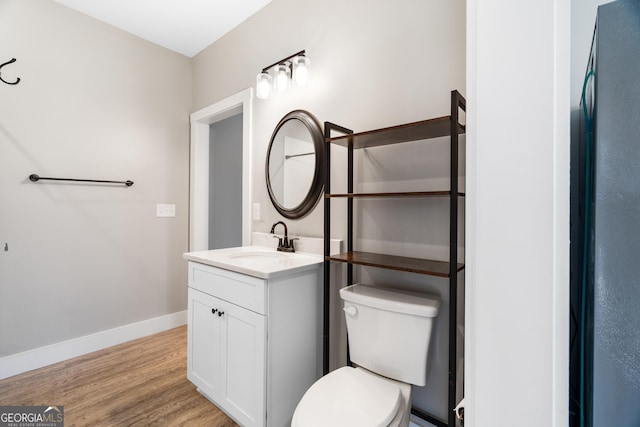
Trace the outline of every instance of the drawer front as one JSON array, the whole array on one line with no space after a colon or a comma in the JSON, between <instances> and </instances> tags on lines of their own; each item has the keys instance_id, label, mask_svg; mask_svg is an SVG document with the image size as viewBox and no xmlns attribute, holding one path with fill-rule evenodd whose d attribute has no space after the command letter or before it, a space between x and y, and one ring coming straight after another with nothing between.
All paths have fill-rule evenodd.
<instances>
[{"instance_id":1,"label":"drawer front","mask_svg":"<svg viewBox=\"0 0 640 427\"><path fill-rule=\"evenodd\" d=\"M195 289L245 308L260 314L266 315L266 303L267 281L265 280L214 267L189 261L189 286Z\"/></svg>"}]
</instances>

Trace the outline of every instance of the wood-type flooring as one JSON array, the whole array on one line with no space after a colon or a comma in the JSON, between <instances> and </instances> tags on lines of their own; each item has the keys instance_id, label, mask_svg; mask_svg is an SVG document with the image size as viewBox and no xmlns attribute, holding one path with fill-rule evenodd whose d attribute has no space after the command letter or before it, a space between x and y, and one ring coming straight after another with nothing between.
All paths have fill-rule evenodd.
<instances>
[{"instance_id":1,"label":"wood-type flooring","mask_svg":"<svg viewBox=\"0 0 640 427\"><path fill-rule=\"evenodd\" d=\"M194 385L186 379L187 330L185 325L161 333L122 344L5 379L0 381L0 405L59 405L64 406L64 427L139 426L187 426L230 427L237 425L197 391Z\"/></svg>"}]
</instances>

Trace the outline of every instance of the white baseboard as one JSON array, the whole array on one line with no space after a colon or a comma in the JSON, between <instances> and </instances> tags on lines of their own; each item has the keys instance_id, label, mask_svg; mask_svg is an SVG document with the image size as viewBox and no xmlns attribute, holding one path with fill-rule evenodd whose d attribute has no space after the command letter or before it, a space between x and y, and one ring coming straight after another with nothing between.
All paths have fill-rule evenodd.
<instances>
[{"instance_id":1,"label":"white baseboard","mask_svg":"<svg viewBox=\"0 0 640 427\"><path fill-rule=\"evenodd\" d=\"M187 310L178 312L126 325L112 329L34 349L0 358L0 379L2 379L89 353L129 341L177 327L187 323Z\"/></svg>"}]
</instances>

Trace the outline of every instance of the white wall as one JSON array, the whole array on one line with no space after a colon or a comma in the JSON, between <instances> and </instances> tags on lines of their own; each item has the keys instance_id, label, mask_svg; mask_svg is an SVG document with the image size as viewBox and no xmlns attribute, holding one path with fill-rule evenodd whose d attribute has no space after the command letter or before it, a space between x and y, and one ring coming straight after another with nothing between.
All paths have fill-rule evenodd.
<instances>
[{"instance_id":1,"label":"white wall","mask_svg":"<svg viewBox=\"0 0 640 427\"><path fill-rule=\"evenodd\" d=\"M533 2L515 2L507 0L492 0L484 2L468 2L467 64L468 112L467 300L466 421L471 426L564 426L568 425L569 225L570 5L568 0Z\"/></svg>"},{"instance_id":2,"label":"white wall","mask_svg":"<svg viewBox=\"0 0 640 427\"><path fill-rule=\"evenodd\" d=\"M17 86L0 85L0 245L8 244L9 251L0 251L0 354L10 354L173 313L186 309L186 268L180 255L187 250L189 116L191 105L191 60L151 44L50 1L0 0L0 62L15 57L18 62L2 71L8 81L12 74L22 79ZM82 185L40 182L35 184L26 179L32 172L43 176L135 181L133 187ZM176 218L155 218L156 203L176 203Z\"/></svg>"},{"instance_id":3,"label":"white wall","mask_svg":"<svg viewBox=\"0 0 640 427\"><path fill-rule=\"evenodd\" d=\"M330 121L357 131L362 131L450 114L450 92L453 88L465 93L465 1L403 0L391 2L360 0L275 0L237 28L194 57L193 110L200 109L255 84L255 76L265 66L303 49L311 60L310 84L264 100L255 100L253 127L253 202L262 206L262 221L253 221L253 231L268 232L272 224L282 219L269 200L264 177L265 156L272 131L283 116L294 109L308 110L321 122ZM364 217L360 230L369 234L359 242L361 247L410 256L448 256L447 250L441 250L448 244L446 204L405 201L395 201L390 205L359 204L358 210ZM446 394L447 284L445 280L417 278L413 275L372 274L363 277L376 283L416 286L441 295L444 299L435 339L436 358L426 390L417 390L417 404L446 418ZM428 148L414 146L404 150L370 150L359 159L359 164L375 169L375 173L358 175L371 187L392 179L398 190L417 184L424 189L425 177L429 178ZM322 200L310 215L300 220L286 220L290 234L323 236L323 204ZM344 212L335 202L332 237L344 238ZM448 163L446 143L434 163ZM336 181L342 180L346 168L341 170L336 162L334 173Z\"/></svg>"}]
</instances>

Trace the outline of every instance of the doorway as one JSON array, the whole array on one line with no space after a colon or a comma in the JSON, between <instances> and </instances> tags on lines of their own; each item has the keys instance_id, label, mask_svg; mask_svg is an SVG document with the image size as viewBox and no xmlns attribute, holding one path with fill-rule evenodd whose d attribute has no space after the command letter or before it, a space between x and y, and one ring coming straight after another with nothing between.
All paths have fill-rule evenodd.
<instances>
[{"instance_id":1,"label":"doorway","mask_svg":"<svg viewBox=\"0 0 640 427\"><path fill-rule=\"evenodd\" d=\"M209 233L208 249L215 249L242 246L242 113L214 123L210 125L209 194Z\"/></svg>"},{"instance_id":2,"label":"doorway","mask_svg":"<svg viewBox=\"0 0 640 427\"><path fill-rule=\"evenodd\" d=\"M209 250L210 246L209 220L210 202L210 168L212 167L210 153L211 125L241 115L242 140L241 207L241 245L246 246L251 244L251 218L250 214L251 190L251 135L252 89L249 88L239 93L191 114L190 180L189 251ZM215 245L219 243L210 242Z\"/></svg>"}]
</instances>

